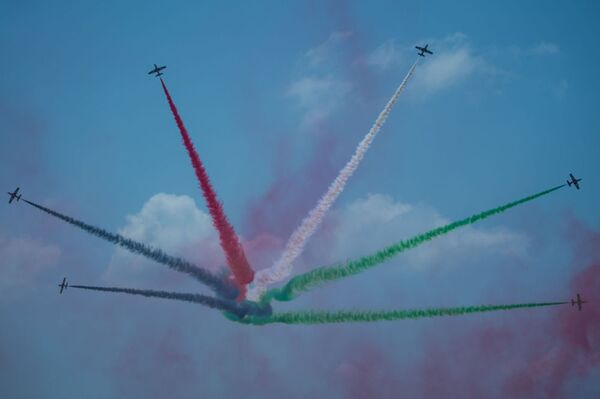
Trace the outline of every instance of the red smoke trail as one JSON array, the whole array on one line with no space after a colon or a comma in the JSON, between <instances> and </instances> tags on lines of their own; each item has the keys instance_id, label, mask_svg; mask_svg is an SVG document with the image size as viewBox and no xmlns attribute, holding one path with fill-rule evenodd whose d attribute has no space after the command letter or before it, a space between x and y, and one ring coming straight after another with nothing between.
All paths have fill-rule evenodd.
<instances>
[{"instance_id":1,"label":"red smoke trail","mask_svg":"<svg viewBox=\"0 0 600 399\"><path fill-rule=\"evenodd\" d=\"M222 205L218 200L205 169L197 153L175 105L163 80L160 79L163 89L189 155L213 221L213 223L219 233L221 245L226 255L227 261L238 284L240 289L240 294L239 301L245 297L245 286L251 282L254 277L254 273L247 260L245 254L237 236L232 226L229 222L223 210Z\"/></svg>"}]
</instances>

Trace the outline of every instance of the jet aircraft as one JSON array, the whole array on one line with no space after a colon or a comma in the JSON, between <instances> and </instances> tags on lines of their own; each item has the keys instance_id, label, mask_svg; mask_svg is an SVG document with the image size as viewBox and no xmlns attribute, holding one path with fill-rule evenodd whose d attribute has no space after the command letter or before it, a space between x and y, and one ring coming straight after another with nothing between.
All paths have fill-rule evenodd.
<instances>
[{"instance_id":1,"label":"jet aircraft","mask_svg":"<svg viewBox=\"0 0 600 399\"><path fill-rule=\"evenodd\" d=\"M577 293L577 299L572 299L571 302L572 306L578 305L578 310L581 311L582 309L582 305L583 303L587 303L587 301L582 300L579 293Z\"/></svg>"},{"instance_id":2,"label":"jet aircraft","mask_svg":"<svg viewBox=\"0 0 600 399\"><path fill-rule=\"evenodd\" d=\"M574 185L578 191L580 189L579 182L583 179L581 178L578 179L570 173L569 175L570 175L571 180L567 180L567 182L569 186Z\"/></svg>"},{"instance_id":3,"label":"jet aircraft","mask_svg":"<svg viewBox=\"0 0 600 399\"><path fill-rule=\"evenodd\" d=\"M62 294L64 290L68 287L68 282L66 281L66 277L64 277L62 283L58 285L60 288L60 294Z\"/></svg>"},{"instance_id":4,"label":"jet aircraft","mask_svg":"<svg viewBox=\"0 0 600 399\"><path fill-rule=\"evenodd\" d=\"M13 193L9 192L7 193L10 197L9 201L8 202L9 204L12 203L15 198L19 201L21 197L20 193L18 196L19 188L18 186Z\"/></svg>"},{"instance_id":5,"label":"jet aircraft","mask_svg":"<svg viewBox=\"0 0 600 399\"><path fill-rule=\"evenodd\" d=\"M157 66L157 64L154 64L154 69L153 69L147 73L150 74L148 75L155 74L155 77L158 77L164 75L159 71L162 71L164 69L166 69L166 66Z\"/></svg>"},{"instance_id":6,"label":"jet aircraft","mask_svg":"<svg viewBox=\"0 0 600 399\"><path fill-rule=\"evenodd\" d=\"M428 45L427 43L424 47L416 46L414 47L419 51L418 55L422 57L425 57L425 54L432 54L434 53L429 50L428 49Z\"/></svg>"}]
</instances>

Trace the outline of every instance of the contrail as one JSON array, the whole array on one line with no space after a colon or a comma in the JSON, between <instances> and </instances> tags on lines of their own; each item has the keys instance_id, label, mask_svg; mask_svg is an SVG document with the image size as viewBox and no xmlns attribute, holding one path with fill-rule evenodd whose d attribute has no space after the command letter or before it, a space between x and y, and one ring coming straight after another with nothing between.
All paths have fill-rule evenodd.
<instances>
[{"instance_id":1,"label":"contrail","mask_svg":"<svg viewBox=\"0 0 600 399\"><path fill-rule=\"evenodd\" d=\"M45 212L87 232L124 248L134 253L142 255L159 263L166 265L172 269L181 272L186 273L212 288L220 295L229 298L235 298L238 294L238 290L223 279L183 259L171 256L158 249L146 245L124 237L119 234L110 233L103 229L90 225L27 200L22 199L27 203Z\"/></svg>"},{"instance_id":2,"label":"contrail","mask_svg":"<svg viewBox=\"0 0 600 399\"><path fill-rule=\"evenodd\" d=\"M254 280L254 272L247 260L243 249L233 227L228 220L224 212L222 205L218 200L205 169L186 129L176 107L164 82L161 77L160 81L172 112L180 132L202 190L207 206L212 218L213 223L219 234L221 246L225 253L229 265L241 291L240 296L241 300L245 295L245 286Z\"/></svg>"},{"instance_id":3,"label":"contrail","mask_svg":"<svg viewBox=\"0 0 600 399\"><path fill-rule=\"evenodd\" d=\"M221 299L198 294L170 292L164 291L141 289L110 287L87 286L81 285L71 285L68 287L106 292L123 293L134 295L139 295L147 297L151 297L175 300L184 301L201 304L205 306L227 312L241 318L247 315L257 315L260 317L267 317L271 314L271 310L270 306L259 308L256 303L243 302L239 304L231 300Z\"/></svg>"},{"instance_id":4,"label":"contrail","mask_svg":"<svg viewBox=\"0 0 600 399\"><path fill-rule=\"evenodd\" d=\"M401 241L370 255L339 265L319 268L292 278L283 288L269 290L260 301L268 302L272 299L283 301L288 301L298 296L301 292L308 291L313 287L322 283L336 280L357 274L386 261L398 254L407 250L414 248L439 236L444 235L460 227L466 226L503 212L513 207L520 205L551 193L565 186L561 185L510 203L476 214L466 218L429 231L413 237L405 241Z\"/></svg>"},{"instance_id":5,"label":"contrail","mask_svg":"<svg viewBox=\"0 0 600 399\"><path fill-rule=\"evenodd\" d=\"M342 192L348 180L358 167L374 139L389 115L413 73L418 61L418 59L411 67L406 75L367 134L359 144L352 157L343 168L316 205L302 221L300 225L291 235L281 256L272 267L258 271L254 285L250 287L248 294L249 299L257 300L265 292L267 285L281 281L291 274L293 263L302 252L308 240L315 232L333 203Z\"/></svg>"},{"instance_id":6,"label":"contrail","mask_svg":"<svg viewBox=\"0 0 600 399\"><path fill-rule=\"evenodd\" d=\"M367 312L342 311L332 312L312 311L279 313L275 313L270 316L247 316L239 322L247 324L260 325L276 323L291 324L321 324L342 323L390 321L408 319L415 319L448 316L456 316L468 314L498 311L504 311L522 308L530 308L561 305L569 302L546 302L544 303L531 303L504 305L485 305L465 307L443 308L436 308L412 310L381 311Z\"/></svg>"}]
</instances>

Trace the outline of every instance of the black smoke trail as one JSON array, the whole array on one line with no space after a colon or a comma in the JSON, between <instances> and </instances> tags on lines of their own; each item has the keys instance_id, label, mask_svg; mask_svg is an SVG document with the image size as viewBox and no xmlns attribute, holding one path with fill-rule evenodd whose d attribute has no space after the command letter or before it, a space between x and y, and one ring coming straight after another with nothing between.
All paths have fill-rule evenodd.
<instances>
[{"instance_id":1,"label":"black smoke trail","mask_svg":"<svg viewBox=\"0 0 600 399\"><path fill-rule=\"evenodd\" d=\"M87 232L124 248L133 253L142 255L150 259L167 266L176 271L188 274L215 290L218 295L228 298L235 298L239 294L236 288L224 279L214 275L208 271L180 258L171 256L159 249L154 248L114 233L107 232L106 230L90 225L27 200L22 199L27 203L47 213L81 229Z\"/></svg>"},{"instance_id":2,"label":"black smoke trail","mask_svg":"<svg viewBox=\"0 0 600 399\"><path fill-rule=\"evenodd\" d=\"M183 301L200 304L214 309L218 309L242 319L245 315L252 315L260 317L268 317L271 313L271 306L263 306L259 307L256 303L244 302L239 304L233 300L221 299L199 294L170 292L154 290L125 288L113 287L105 287L78 285L71 285L68 287L73 288L126 294Z\"/></svg>"}]
</instances>

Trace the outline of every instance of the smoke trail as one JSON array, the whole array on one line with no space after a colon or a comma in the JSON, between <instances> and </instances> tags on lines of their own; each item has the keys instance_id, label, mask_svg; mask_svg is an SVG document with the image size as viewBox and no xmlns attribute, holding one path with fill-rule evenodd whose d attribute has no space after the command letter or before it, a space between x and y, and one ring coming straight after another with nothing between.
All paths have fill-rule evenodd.
<instances>
[{"instance_id":1,"label":"smoke trail","mask_svg":"<svg viewBox=\"0 0 600 399\"><path fill-rule=\"evenodd\" d=\"M251 299L256 300L264 293L267 285L281 281L290 275L294 260L300 255L309 239L316 231L330 207L342 192L348 180L358 167L374 139L386 120L413 73L418 61L416 61L411 67L399 86L384 108L367 134L359 144L352 157L340 172L318 203L302 221L300 225L292 234L287 243L282 255L271 268L257 271L255 286L250 288L247 296Z\"/></svg>"},{"instance_id":2,"label":"smoke trail","mask_svg":"<svg viewBox=\"0 0 600 399\"><path fill-rule=\"evenodd\" d=\"M103 229L90 225L27 200L22 199L27 203L47 213L98 237L120 246L134 253L142 255L157 262L168 266L172 269L181 272L186 273L214 289L218 294L228 298L235 298L238 294L237 289L229 284L224 280L197 266L192 264L185 260L168 255L161 250L153 248L120 235L108 232Z\"/></svg>"},{"instance_id":3,"label":"smoke trail","mask_svg":"<svg viewBox=\"0 0 600 399\"><path fill-rule=\"evenodd\" d=\"M134 295L184 301L201 304L214 309L218 309L242 318L247 315L256 315L259 317L267 317L271 314L271 310L270 306L260 308L254 303L243 302L239 305L234 301L216 298L198 294L169 292L163 291L140 289L109 287L104 287L77 285L71 285L68 287L75 288L107 292L124 293Z\"/></svg>"},{"instance_id":4,"label":"smoke trail","mask_svg":"<svg viewBox=\"0 0 600 399\"><path fill-rule=\"evenodd\" d=\"M283 288L270 290L263 296L262 301L268 302L272 299L283 301L288 301L294 298L302 292L307 291L314 286L324 282L336 280L357 274L386 261L406 250L414 248L434 238L448 233L460 227L466 226L500 213L518 205L528 202L553 192L565 186L561 185L510 203L485 211L416 236L405 241L401 241L375 253L341 265L319 268L293 278Z\"/></svg>"},{"instance_id":5,"label":"smoke trail","mask_svg":"<svg viewBox=\"0 0 600 399\"><path fill-rule=\"evenodd\" d=\"M200 185L215 227L219 233L221 246L225 253L228 263L241 290L240 297L243 298L245 293L245 285L250 283L254 277L254 273L247 260L245 254L237 236L232 226L227 219L221 204L218 200L205 169L186 129L176 107L164 82L161 77L161 82L163 89L187 150Z\"/></svg>"},{"instance_id":6,"label":"smoke trail","mask_svg":"<svg viewBox=\"0 0 600 399\"><path fill-rule=\"evenodd\" d=\"M413 310L379 311L371 312L360 312L346 311L328 312L314 311L298 312L276 313L269 316L247 316L239 322L247 324L260 325L276 323L291 324L319 324L363 322L391 321L395 320L429 318L433 317L450 316L456 316L468 314L517 309L520 308L530 308L561 305L569 302L547 302L545 303L530 303L506 305L485 305L466 307L442 308L436 308Z\"/></svg>"}]
</instances>

